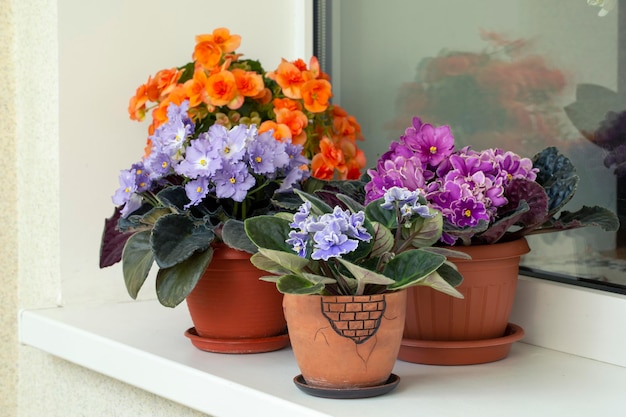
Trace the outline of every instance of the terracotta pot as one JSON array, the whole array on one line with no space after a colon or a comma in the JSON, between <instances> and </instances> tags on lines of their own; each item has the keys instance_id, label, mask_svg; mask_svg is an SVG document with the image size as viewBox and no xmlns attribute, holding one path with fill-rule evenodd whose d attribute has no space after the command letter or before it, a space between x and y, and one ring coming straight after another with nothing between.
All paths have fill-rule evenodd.
<instances>
[{"instance_id":1,"label":"terracotta pot","mask_svg":"<svg viewBox=\"0 0 626 417\"><path fill-rule=\"evenodd\" d=\"M250 254L230 248L223 244L214 245L214 253L212 261L199 281L186 300L194 326L189 335L196 346L206 350L225 353L252 353L279 349L285 347L288 343L285 320L282 309L282 294L277 291L275 284L259 280L266 272L260 270L250 263Z\"/></svg>"},{"instance_id":2,"label":"terracotta pot","mask_svg":"<svg viewBox=\"0 0 626 417\"><path fill-rule=\"evenodd\" d=\"M404 333L405 341L399 355L400 359L413 362L426 363L412 356L404 346L409 345L409 341L460 341L497 340L505 336L515 295L518 278L520 257L531 250L524 238L513 242L452 248L469 254L473 259L467 260L449 258L455 263L464 278L463 282L457 289L464 295L465 299L458 299L438 292L428 287L412 287L408 289L407 315Z\"/></svg>"},{"instance_id":3,"label":"terracotta pot","mask_svg":"<svg viewBox=\"0 0 626 417\"><path fill-rule=\"evenodd\" d=\"M396 360L402 337L406 307L406 290L390 293L367 296L344 296L284 295L283 305L293 351L298 365L307 384L311 386L338 389L352 389L382 385L389 379Z\"/></svg>"}]
</instances>

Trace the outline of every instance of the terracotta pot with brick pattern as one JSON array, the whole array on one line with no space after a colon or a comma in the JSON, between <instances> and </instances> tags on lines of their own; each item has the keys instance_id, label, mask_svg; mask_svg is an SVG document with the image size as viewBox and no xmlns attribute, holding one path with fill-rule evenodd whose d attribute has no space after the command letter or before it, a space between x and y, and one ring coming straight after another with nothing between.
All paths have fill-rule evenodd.
<instances>
[{"instance_id":1,"label":"terracotta pot with brick pattern","mask_svg":"<svg viewBox=\"0 0 626 417\"><path fill-rule=\"evenodd\" d=\"M383 384L389 379L398 354L403 332L406 310L406 290L374 295L352 296L284 295L283 306L288 326L289 335L297 363L307 384L317 387L347 389L377 386Z\"/></svg>"}]
</instances>

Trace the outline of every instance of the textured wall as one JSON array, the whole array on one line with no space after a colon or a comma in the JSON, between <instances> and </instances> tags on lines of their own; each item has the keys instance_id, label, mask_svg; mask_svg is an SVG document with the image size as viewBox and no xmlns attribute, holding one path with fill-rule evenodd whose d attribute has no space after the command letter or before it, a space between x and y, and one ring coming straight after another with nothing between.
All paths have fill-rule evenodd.
<instances>
[{"instance_id":1,"label":"textured wall","mask_svg":"<svg viewBox=\"0 0 626 417\"><path fill-rule=\"evenodd\" d=\"M15 35L13 28L13 5L11 0L0 0L0 71L0 83L3 87L3 92L0 96L0 134L0 164L3 168L3 179L0 183L0 249L0 294L1 298L0 307L0 408L7 417L17 416L17 362L18 354L16 317L17 305L17 242L16 217L17 196L15 152L15 135L16 131L15 112L15 67L13 57L13 50Z\"/></svg>"}]
</instances>

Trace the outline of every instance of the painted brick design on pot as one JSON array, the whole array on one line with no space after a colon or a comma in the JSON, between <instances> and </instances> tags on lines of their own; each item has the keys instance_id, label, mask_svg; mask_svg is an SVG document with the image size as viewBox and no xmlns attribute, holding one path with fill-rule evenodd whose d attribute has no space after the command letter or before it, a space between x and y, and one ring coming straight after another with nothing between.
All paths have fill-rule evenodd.
<instances>
[{"instance_id":1,"label":"painted brick design on pot","mask_svg":"<svg viewBox=\"0 0 626 417\"><path fill-rule=\"evenodd\" d=\"M373 336L377 331L384 313L386 305L385 299L383 294L360 296L329 296L323 297L321 306L323 314L329 321L336 333L343 337L351 338L356 344L361 344Z\"/></svg>"}]
</instances>

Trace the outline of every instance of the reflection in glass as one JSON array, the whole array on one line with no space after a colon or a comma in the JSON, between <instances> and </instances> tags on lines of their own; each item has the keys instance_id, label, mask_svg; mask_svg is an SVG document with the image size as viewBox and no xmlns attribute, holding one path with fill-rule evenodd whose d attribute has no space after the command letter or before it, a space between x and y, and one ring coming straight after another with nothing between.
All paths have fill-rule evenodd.
<instances>
[{"instance_id":1,"label":"reflection in glass","mask_svg":"<svg viewBox=\"0 0 626 417\"><path fill-rule=\"evenodd\" d=\"M626 32L626 21L620 26L625 7L615 3L603 9L584 0L520 0L514 1L482 0L480 4L463 0L443 0L435 2L416 2L408 0L343 0L322 2L328 11L325 33L328 44L322 55L334 85L335 101L360 120L365 139L364 145L369 167L410 125L414 115L429 123L450 125L457 145L469 145L478 150L497 146L530 157L547 146L555 146L572 160L580 177L578 192L566 208L573 211L584 205L601 205L619 213L621 222L626 226L626 173L626 107L619 70L621 51L618 44L620 30ZM622 286L626 293L626 241L624 227L618 233L611 233L591 228L530 237L531 252L522 263L531 273L592 283L605 282L609 290Z\"/></svg>"}]
</instances>

